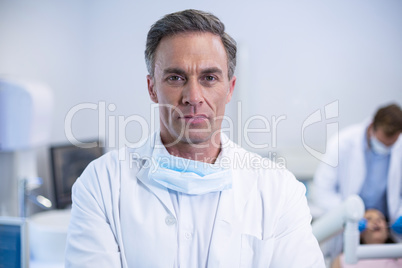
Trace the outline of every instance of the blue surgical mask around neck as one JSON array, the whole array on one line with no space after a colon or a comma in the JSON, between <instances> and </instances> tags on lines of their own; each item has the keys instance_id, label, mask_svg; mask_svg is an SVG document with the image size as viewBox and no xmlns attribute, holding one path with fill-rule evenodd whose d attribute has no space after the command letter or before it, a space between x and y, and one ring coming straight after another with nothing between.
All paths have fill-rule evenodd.
<instances>
[{"instance_id":1,"label":"blue surgical mask around neck","mask_svg":"<svg viewBox=\"0 0 402 268\"><path fill-rule=\"evenodd\" d=\"M197 195L226 190L232 188L232 172L230 168L224 168L219 166L219 164L211 164L173 156L168 153L166 149L161 143L157 141L152 156L153 166L149 172L149 178L166 187L172 190L184 193Z\"/></svg>"},{"instance_id":2,"label":"blue surgical mask around neck","mask_svg":"<svg viewBox=\"0 0 402 268\"><path fill-rule=\"evenodd\" d=\"M196 195L206 194L208 193L226 190L232 188L232 174L230 169L222 170L205 176L201 176L193 172L181 172L160 167L154 171L149 173L149 178L155 181L169 189L187 194Z\"/></svg>"}]
</instances>

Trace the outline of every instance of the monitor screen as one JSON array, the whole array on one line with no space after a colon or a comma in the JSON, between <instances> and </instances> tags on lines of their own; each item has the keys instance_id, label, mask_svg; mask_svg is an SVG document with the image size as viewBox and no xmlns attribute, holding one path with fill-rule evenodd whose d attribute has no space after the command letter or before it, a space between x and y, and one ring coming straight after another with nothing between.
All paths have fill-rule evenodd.
<instances>
[{"instance_id":1,"label":"monitor screen","mask_svg":"<svg viewBox=\"0 0 402 268\"><path fill-rule=\"evenodd\" d=\"M26 230L26 223L24 219L18 218L0 217L0 268L9 268L7 267L23 268L28 267L28 261L29 259L27 234Z\"/></svg>"},{"instance_id":2,"label":"monitor screen","mask_svg":"<svg viewBox=\"0 0 402 268\"><path fill-rule=\"evenodd\" d=\"M51 162L53 174L53 182L55 193L56 208L63 209L70 206L72 202L71 197L71 192L72 186L76 180L81 174L90 162L101 156L103 153L103 148L99 146L92 148L82 148L70 144L54 146L50 147L51 157Z\"/></svg>"}]
</instances>

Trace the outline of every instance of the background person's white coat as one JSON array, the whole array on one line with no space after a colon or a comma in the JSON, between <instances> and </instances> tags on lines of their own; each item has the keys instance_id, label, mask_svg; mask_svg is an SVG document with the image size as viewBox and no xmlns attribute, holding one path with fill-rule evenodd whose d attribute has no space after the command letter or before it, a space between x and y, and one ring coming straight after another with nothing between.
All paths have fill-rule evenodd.
<instances>
[{"instance_id":1,"label":"background person's white coat","mask_svg":"<svg viewBox=\"0 0 402 268\"><path fill-rule=\"evenodd\" d=\"M335 168L323 163L319 167L315 175L311 195L312 204L321 208L323 212L327 212L334 208L351 195L360 193L362 187L366 176L366 165L364 151L365 133L371 120L366 122L352 126L340 132L339 137L339 148L338 145L338 140L333 140L329 143L329 147L326 157L330 159L338 158L339 165ZM387 196L388 212L391 224L402 215L402 134L397 141L392 148L388 176L383 180L388 180L387 187Z\"/></svg>"}]
</instances>

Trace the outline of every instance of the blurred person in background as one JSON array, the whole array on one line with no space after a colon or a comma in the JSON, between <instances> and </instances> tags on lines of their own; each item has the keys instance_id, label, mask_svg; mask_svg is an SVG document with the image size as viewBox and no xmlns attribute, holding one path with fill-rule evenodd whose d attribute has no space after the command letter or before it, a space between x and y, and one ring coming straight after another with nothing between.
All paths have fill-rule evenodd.
<instances>
[{"instance_id":1,"label":"blurred person in background","mask_svg":"<svg viewBox=\"0 0 402 268\"><path fill-rule=\"evenodd\" d=\"M390 104L377 110L372 120L351 126L341 131L338 136L329 142L325 157L332 162L322 161L315 174L312 186L310 202L312 206L321 210L322 214L330 211L351 195L358 194L362 199L366 209L378 209L393 226L392 230L399 240L402 233L402 142L401 134L402 128L402 112L400 106L396 104ZM342 251L342 239L338 236L323 247L324 255L333 258ZM334 167L325 163L334 163L334 161L339 164Z\"/></svg>"}]
</instances>

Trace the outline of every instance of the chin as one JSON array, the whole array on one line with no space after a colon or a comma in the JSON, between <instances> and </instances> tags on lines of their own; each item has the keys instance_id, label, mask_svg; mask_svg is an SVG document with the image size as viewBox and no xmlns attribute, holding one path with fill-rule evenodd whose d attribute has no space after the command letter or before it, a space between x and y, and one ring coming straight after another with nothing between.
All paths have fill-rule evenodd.
<instances>
[{"instance_id":1,"label":"chin","mask_svg":"<svg viewBox=\"0 0 402 268\"><path fill-rule=\"evenodd\" d=\"M220 131L215 130L214 128L212 131L210 127L200 126L193 126L189 128L178 125L173 128L174 131L171 132L173 137L175 137L176 142L191 144L197 145L200 144L204 144L208 142L212 139L216 139L214 133L218 132L220 134ZM219 144L220 142L220 135L217 136L219 136Z\"/></svg>"},{"instance_id":2,"label":"chin","mask_svg":"<svg viewBox=\"0 0 402 268\"><path fill-rule=\"evenodd\" d=\"M368 238L366 242L366 244L381 244L385 243L385 242L387 238L388 237L380 236L373 236L369 238Z\"/></svg>"},{"instance_id":3,"label":"chin","mask_svg":"<svg viewBox=\"0 0 402 268\"><path fill-rule=\"evenodd\" d=\"M210 133L206 133L195 130L191 130L187 132L186 133L182 139L183 140L187 143L191 144L195 144L195 145L204 143L210 140L211 139L211 135Z\"/></svg>"}]
</instances>

